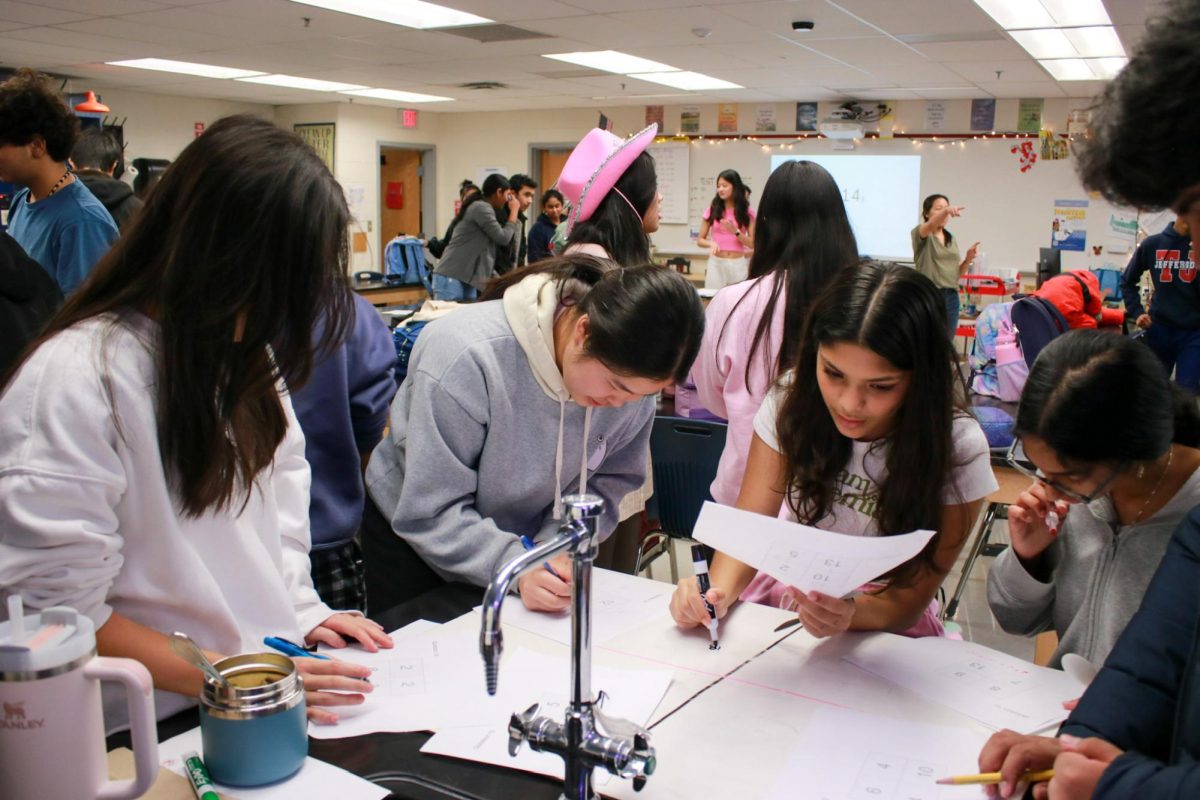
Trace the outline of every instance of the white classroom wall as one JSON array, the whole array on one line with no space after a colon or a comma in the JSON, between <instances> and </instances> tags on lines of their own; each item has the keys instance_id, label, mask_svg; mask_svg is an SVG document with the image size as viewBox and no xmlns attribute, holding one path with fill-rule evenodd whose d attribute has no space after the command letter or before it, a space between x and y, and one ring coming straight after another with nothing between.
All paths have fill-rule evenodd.
<instances>
[{"instance_id":1,"label":"white classroom wall","mask_svg":"<svg viewBox=\"0 0 1200 800\"><path fill-rule=\"evenodd\" d=\"M116 117L126 117L127 156L173 158L194 136L195 122L209 124L222 115L242 112L257 113L288 129L295 123L336 123L335 175L357 201L353 207L357 230L367 233L371 251L354 255L352 269L376 268L379 213L378 158L380 145L433 145L436 149L436 207L424 209L426 236L442 232L452 217L459 182L465 177L477 181L483 168L500 167L507 174L530 170L531 147L572 144L594 125L601 109L613 120L614 131L624 135L644 128L645 107L528 110L508 112L451 113L420 109L416 129L402 128L400 109L356 103L333 103L275 106L195 98L178 98L113 89L103 95ZM966 217L960 226L962 238L999 240L991 230L976 230L976 224L1002 216L1008 199L1008 181L996 183L1001 188L974 218ZM894 130L912 133L924 132L925 101L892 102ZM1038 163L1037 182L1044 191L1050 174L1061 176L1063 198L1080 196L1080 188L1066 162ZM1090 99L1046 99L1043 126L1058 131L1065 130L1068 110L1089 105ZM946 135L969 132L970 100L946 100ZM1015 129L1017 99L998 99L996 105L996 130ZM761 103L738 105L739 134L752 136ZM996 266L1028 268L1029 246L1022 246L1019 252L1003 253L1004 247L991 249L999 257ZM795 103L776 103L777 134L794 133ZM656 237L662 250L676 249L687 237L686 226L677 226ZM701 134L716 134L718 105L699 105ZM664 134L676 133L683 105L664 108ZM821 139L795 145L797 154L807 147L823 153L832 143ZM892 144L867 142L857 152L871 146L900 153L900 140ZM954 195L956 187L928 184L923 175L922 188ZM1084 266L1081 255L1065 254L1064 267ZM1022 225L1041 225L1041 213L1025 210L1030 218ZM960 164L966 173L972 168L969 147ZM824 117L838 104L821 102L819 114ZM971 184L973 193L988 180L986 175ZM928 143L913 151L930 154Z\"/></svg>"}]
</instances>

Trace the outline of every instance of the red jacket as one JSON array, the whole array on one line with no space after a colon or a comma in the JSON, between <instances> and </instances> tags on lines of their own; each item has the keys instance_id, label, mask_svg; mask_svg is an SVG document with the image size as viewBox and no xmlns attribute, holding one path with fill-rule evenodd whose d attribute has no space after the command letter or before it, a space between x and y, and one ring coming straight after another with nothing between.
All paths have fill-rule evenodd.
<instances>
[{"instance_id":1,"label":"red jacket","mask_svg":"<svg viewBox=\"0 0 1200 800\"><path fill-rule=\"evenodd\" d=\"M1048 280L1035 292L1035 296L1043 298L1053 303L1066 318L1071 329L1082 328L1098 328L1097 317L1100 316L1099 326L1120 326L1124 323L1125 313L1122 309L1108 308L1104 306L1099 281L1095 274L1087 270L1079 270L1061 274ZM1089 302L1085 304L1083 287L1079 284L1081 279L1087 286L1089 295Z\"/></svg>"}]
</instances>

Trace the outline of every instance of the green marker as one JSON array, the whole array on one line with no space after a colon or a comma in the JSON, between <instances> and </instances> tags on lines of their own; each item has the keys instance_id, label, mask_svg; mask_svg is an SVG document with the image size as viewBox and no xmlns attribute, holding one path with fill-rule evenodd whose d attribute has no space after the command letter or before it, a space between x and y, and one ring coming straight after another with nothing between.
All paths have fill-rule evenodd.
<instances>
[{"instance_id":1,"label":"green marker","mask_svg":"<svg viewBox=\"0 0 1200 800\"><path fill-rule=\"evenodd\" d=\"M200 800L220 800L218 795L205 766L199 755L194 751L190 751L183 754L183 761L186 772L196 796Z\"/></svg>"}]
</instances>

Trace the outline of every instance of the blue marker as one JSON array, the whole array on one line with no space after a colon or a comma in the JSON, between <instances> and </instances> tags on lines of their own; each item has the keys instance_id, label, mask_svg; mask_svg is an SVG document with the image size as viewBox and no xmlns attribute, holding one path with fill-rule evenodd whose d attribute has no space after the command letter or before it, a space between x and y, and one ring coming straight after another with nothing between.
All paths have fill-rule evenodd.
<instances>
[{"instance_id":1,"label":"blue marker","mask_svg":"<svg viewBox=\"0 0 1200 800\"><path fill-rule=\"evenodd\" d=\"M263 641L265 645L293 658L304 657L326 660L330 660L329 657L315 652L311 652L302 646L280 637L268 636Z\"/></svg>"},{"instance_id":2,"label":"blue marker","mask_svg":"<svg viewBox=\"0 0 1200 800\"><path fill-rule=\"evenodd\" d=\"M707 598L707 594L711 587L708 572L708 565L700 545L692 545L693 567L698 580L699 590L710 619L706 626L709 631L711 640L710 650L719 650L717 614L714 607Z\"/></svg>"},{"instance_id":3,"label":"blue marker","mask_svg":"<svg viewBox=\"0 0 1200 800\"><path fill-rule=\"evenodd\" d=\"M519 537L523 546L527 551L532 549L536 546L532 539L526 535L522 535ZM543 562L543 567L549 572L561 581L566 582L551 565L549 562Z\"/></svg>"}]
</instances>

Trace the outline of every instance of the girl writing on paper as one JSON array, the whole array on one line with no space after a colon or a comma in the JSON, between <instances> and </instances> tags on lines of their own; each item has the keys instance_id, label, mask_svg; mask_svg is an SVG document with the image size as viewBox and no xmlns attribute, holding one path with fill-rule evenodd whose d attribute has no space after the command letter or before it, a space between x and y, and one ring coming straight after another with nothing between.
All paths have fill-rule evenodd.
<instances>
[{"instance_id":1,"label":"girl writing on paper","mask_svg":"<svg viewBox=\"0 0 1200 800\"><path fill-rule=\"evenodd\" d=\"M133 658L147 666L159 691L154 702L160 719L194 704L202 684L201 672L173 654L166 635L176 630L188 633L213 658L262 650L266 635L342 647L350 637L372 651L391 642L377 625L357 614L333 611L320 600L310 579L308 513L310 472L288 389L305 384L317 353L344 337L352 303L347 281L349 215L343 192L324 164L300 138L248 114L219 120L191 144L167 170L136 221L66 304L7 379L0 402L0 594L20 593L27 608L70 606L94 619L99 655ZM336 721L328 707L362 702L369 670L345 661L298 659L313 720ZM105 693L108 730L127 726L124 698ZM324 318L322 344L312 343L316 322Z\"/></svg>"},{"instance_id":2,"label":"girl writing on paper","mask_svg":"<svg viewBox=\"0 0 1200 800\"><path fill-rule=\"evenodd\" d=\"M644 483L655 393L685 375L699 345L704 313L694 288L679 274L653 265L619 267L584 254L548 259L498 279L481 301L428 324L412 352L409 373L393 401L388 438L374 450L366 475L370 497L363 532L369 608L387 608L450 580L485 586L497 568L523 551L522 536L538 541L553 534L561 523L560 497L567 492L588 491L605 499L600 535L607 538L617 525L621 498ZM570 606L570 563L564 556L520 577L519 590L526 607L557 612Z\"/></svg>"},{"instance_id":3,"label":"girl writing on paper","mask_svg":"<svg viewBox=\"0 0 1200 800\"><path fill-rule=\"evenodd\" d=\"M755 212L749 203L749 191L736 170L728 169L721 172L716 181L716 193L701 222L697 245L710 251L705 273L705 288L714 290L746 280L749 268L749 256L755 248Z\"/></svg>"},{"instance_id":4,"label":"girl writing on paper","mask_svg":"<svg viewBox=\"0 0 1200 800\"><path fill-rule=\"evenodd\" d=\"M879 584L856 598L838 598L791 588L724 554L717 552L710 571L712 587L707 596L720 618L738 598L795 609L806 630L819 638L850 630L883 630L918 635L941 634L933 596L959 553L984 498L998 487L990 467L986 438L957 395L951 346L944 334L942 301L933 285L914 270L865 261L841 271L814 302L807 317L795 365L771 390L756 416L749 456L736 507L776 517L785 501L792 517L801 523L844 534L874 536L928 529L937 531L924 551L879 579ZM676 589L669 608L680 628L708 624L709 616L694 579L684 579Z\"/></svg>"}]
</instances>

